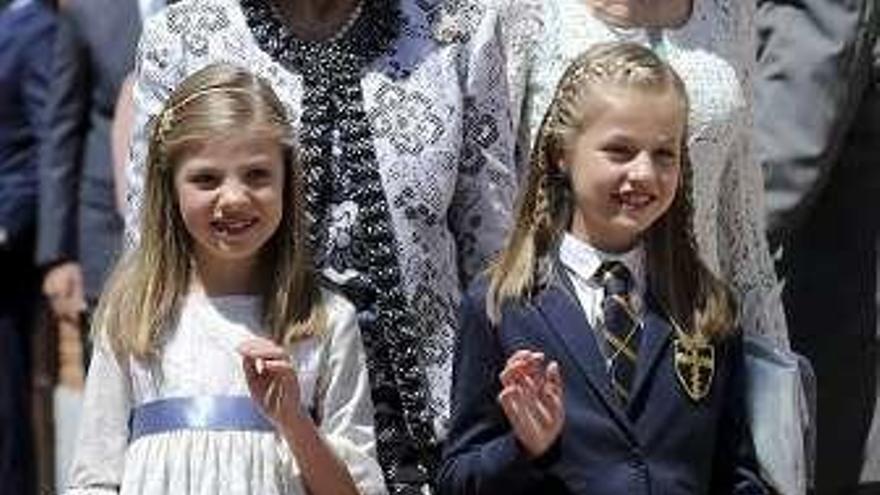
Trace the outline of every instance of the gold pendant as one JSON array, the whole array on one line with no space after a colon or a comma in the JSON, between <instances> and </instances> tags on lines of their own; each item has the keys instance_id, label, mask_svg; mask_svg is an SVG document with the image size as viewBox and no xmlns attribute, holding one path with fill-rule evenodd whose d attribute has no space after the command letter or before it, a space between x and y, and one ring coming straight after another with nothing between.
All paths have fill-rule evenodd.
<instances>
[{"instance_id":1,"label":"gold pendant","mask_svg":"<svg viewBox=\"0 0 880 495\"><path fill-rule=\"evenodd\" d=\"M708 395L713 381L715 369L715 349L702 332L698 332L694 335L689 335L677 328L676 335L674 342L674 367L679 382L692 400L699 401Z\"/></svg>"}]
</instances>

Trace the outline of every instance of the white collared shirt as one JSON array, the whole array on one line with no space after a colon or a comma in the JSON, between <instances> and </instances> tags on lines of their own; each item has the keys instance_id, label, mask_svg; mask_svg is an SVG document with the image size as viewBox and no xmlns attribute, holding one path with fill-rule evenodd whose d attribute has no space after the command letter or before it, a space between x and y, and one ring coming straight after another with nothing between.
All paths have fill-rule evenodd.
<instances>
[{"instance_id":1,"label":"white collared shirt","mask_svg":"<svg viewBox=\"0 0 880 495\"><path fill-rule=\"evenodd\" d=\"M613 260L621 261L629 270L633 278L633 289L630 296L631 304L636 313L641 315L643 308L643 299L646 285L645 262L645 251L641 244L629 251L622 253L607 253L597 249L569 233L565 233L559 248L559 259L565 269L575 289L576 295L590 325L593 329L600 328L603 323L603 314L601 305L603 298L603 290L595 274L603 262Z\"/></svg>"}]
</instances>

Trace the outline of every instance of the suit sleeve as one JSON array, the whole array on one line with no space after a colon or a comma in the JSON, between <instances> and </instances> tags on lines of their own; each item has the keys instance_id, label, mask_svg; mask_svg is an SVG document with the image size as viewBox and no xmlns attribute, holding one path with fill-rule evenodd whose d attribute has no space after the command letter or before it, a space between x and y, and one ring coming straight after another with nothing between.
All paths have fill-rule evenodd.
<instances>
[{"instance_id":1,"label":"suit sleeve","mask_svg":"<svg viewBox=\"0 0 880 495\"><path fill-rule=\"evenodd\" d=\"M90 84L89 75L89 53L83 42L76 20L70 10L63 8L59 16L52 69L52 80L46 116L48 131L39 165L39 221L37 255L37 263L44 266L77 258L77 225L79 180L82 163L83 140L87 126Z\"/></svg>"},{"instance_id":2,"label":"suit sleeve","mask_svg":"<svg viewBox=\"0 0 880 495\"><path fill-rule=\"evenodd\" d=\"M50 79L51 47L55 32L55 26L50 14L44 12L31 23L20 26L20 38L4 47L10 52L3 63L9 64L8 58L14 56L21 60L14 63L15 70L19 70L19 86L21 93L23 114L38 146L45 140L45 107ZM6 179L16 179L22 181L20 190L7 195L0 204L0 225L8 237L0 242L0 249L7 245L29 245L29 237L36 220L37 197L30 186L36 182L38 175L38 164L31 160L39 160L39 148L37 152L28 152L29 158L20 170L3 170Z\"/></svg>"},{"instance_id":3,"label":"suit sleeve","mask_svg":"<svg viewBox=\"0 0 880 495\"><path fill-rule=\"evenodd\" d=\"M741 336L737 335L729 338L724 354L727 361L726 371L724 407L720 423L718 445L716 452L711 493L727 493L737 495L753 495L770 494L769 490L759 474L760 468L755 453L753 441L745 409L745 362Z\"/></svg>"},{"instance_id":4,"label":"suit sleeve","mask_svg":"<svg viewBox=\"0 0 880 495\"><path fill-rule=\"evenodd\" d=\"M500 387L498 375L503 368L505 359L496 333L498 329L489 324L481 298L475 299L468 297L462 304L459 333L455 346L451 408L451 426L444 449L439 481L440 494L449 495L503 494L508 495L535 493L540 489L542 476L517 441L497 400Z\"/></svg>"},{"instance_id":5,"label":"suit sleeve","mask_svg":"<svg viewBox=\"0 0 880 495\"><path fill-rule=\"evenodd\" d=\"M871 48L877 37L877 0L836 1L818 0L780 1L763 0L759 2L758 28L759 38L756 92L756 138L758 158L765 171L770 236L774 241L797 228L807 210L826 184L831 169L837 160L844 136L853 121L858 103L866 88L870 65Z\"/></svg>"}]
</instances>

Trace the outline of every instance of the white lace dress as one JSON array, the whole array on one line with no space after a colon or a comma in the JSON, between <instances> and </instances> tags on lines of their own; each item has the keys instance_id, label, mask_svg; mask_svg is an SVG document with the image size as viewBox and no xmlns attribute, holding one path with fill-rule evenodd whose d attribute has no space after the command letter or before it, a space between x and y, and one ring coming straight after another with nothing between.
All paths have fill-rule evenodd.
<instances>
[{"instance_id":1,"label":"white lace dress","mask_svg":"<svg viewBox=\"0 0 880 495\"><path fill-rule=\"evenodd\" d=\"M145 494L152 495L222 494L247 495L306 494L297 464L283 438L271 431L218 431L183 429L142 436L129 443L131 412L138 406L166 398L249 395L236 346L244 339L258 334L258 298L250 296L208 297L190 294L185 301L179 321L164 347L158 366L115 355L103 339L96 346L87 381L77 447L68 482L67 495ZM342 297L325 292L329 323L325 336L300 341L291 350L291 359L296 365L303 403L316 417L321 434L348 469L363 494L385 494L384 480L376 458L372 408L363 351L353 306Z\"/></svg>"},{"instance_id":2,"label":"white lace dress","mask_svg":"<svg viewBox=\"0 0 880 495\"><path fill-rule=\"evenodd\" d=\"M521 109L518 133L523 144L533 139L565 68L578 55L597 42L632 41L652 47L675 68L684 81L691 103L689 147L693 168L694 227L700 254L711 269L734 287L739 297L743 329L747 334L765 336L784 349L788 349L788 335L776 277L765 238L762 171L753 157L750 142L753 68L754 64L754 2L735 0L694 0L691 15L684 25L667 29L620 28L609 25L593 14L582 0L498 0L502 6L505 50L508 58L510 87L514 108Z\"/></svg>"}]
</instances>

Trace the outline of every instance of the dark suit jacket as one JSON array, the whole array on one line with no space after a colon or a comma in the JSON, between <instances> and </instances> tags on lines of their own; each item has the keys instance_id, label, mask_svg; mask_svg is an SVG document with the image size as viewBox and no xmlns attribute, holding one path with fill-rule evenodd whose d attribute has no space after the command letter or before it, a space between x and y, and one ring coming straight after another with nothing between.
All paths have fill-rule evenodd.
<instances>
[{"instance_id":1,"label":"dark suit jacket","mask_svg":"<svg viewBox=\"0 0 880 495\"><path fill-rule=\"evenodd\" d=\"M41 1L12 2L0 11L0 230L0 253L25 252L27 257L19 256L15 258L30 264L34 225L36 220L37 174L38 151L44 128L43 113L50 79L49 72L54 31L54 15Z\"/></svg>"},{"instance_id":2,"label":"dark suit jacket","mask_svg":"<svg viewBox=\"0 0 880 495\"><path fill-rule=\"evenodd\" d=\"M626 412L616 405L599 347L565 275L555 274L550 284L525 304L505 304L499 328L491 326L485 314L485 283L478 283L465 298L455 353L451 425L439 482L442 493L505 495L547 493L597 495L766 493L758 477L751 438L744 414L743 358L737 337L716 346L716 370L711 392L702 402L693 403L677 381L673 367L672 329L652 307L647 313L632 400ZM498 376L508 357L519 349L537 350L559 363L564 383L565 425L557 443L540 459L530 461L518 444L496 398L501 389Z\"/></svg>"},{"instance_id":3,"label":"dark suit jacket","mask_svg":"<svg viewBox=\"0 0 880 495\"><path fill-rule=\"evenodd\" d=\"M40 211L37 260L43 266L69 260L78 260L82 265L86 295L92 300L98 295L106 273L120 246L123 223L115 207L111 142L111 124L116 100L124 78L133 68L135 51L141 27L137 0L70 0L60 14L51 92L47 119L51 127L40 169Z\"/></svg>"},{"instance_id":4,"label":"dark suit jacket","mask_svg":"<svg viewBox=\"0 0 880 495\"><path fill-rule=\"evenodd\" d=\"M816 477L816 493L835 493L854 490L865 453L880 467L880 449L865 443L875 400L878 258L877 245L880 226L880 59L876 51L880 29L880 2L876 0L759 0L757 21L759 36L758 68L755 84L755 138L757 157L764 170L769 236L773 248L782 247L777 269L784 284L783 296L793 348L811 360L816 376L818 403Z\"/></svg>"},{"instance_id":5,"label":"dark suit jacket","mask_svg":"<svg viewBox=\"0 0 880 495\"><path fill-rule=\"evenodd\" d=\"M756 81L756 151L765 174L769 234L774 244L783 242L801 230L815 230L819 220L829 236L876 227L879 215L858 211L880 207L880 161L876 160L877 140L880 136L880 114L878 110L878 67L871 54L880 30L880 6L877 0L836 1L832 0L808 0L792 1L759 0L757 23L759 34L758 70Z\"/></svg>"}]
</instances>

